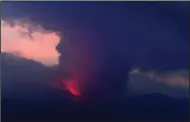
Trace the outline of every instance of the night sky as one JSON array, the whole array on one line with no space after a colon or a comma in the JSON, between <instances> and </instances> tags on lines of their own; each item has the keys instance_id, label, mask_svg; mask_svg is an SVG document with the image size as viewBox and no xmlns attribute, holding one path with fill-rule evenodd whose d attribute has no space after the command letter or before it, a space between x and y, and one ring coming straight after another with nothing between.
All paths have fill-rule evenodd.
<instances>
[{"instance_id":1,"label":"night sky","mask_svg":"<svg viewBox=\"0 0 190 122\"><path fill-rule=\"evenodd\" d=\"M61 32L63 34L66 29L73 28L76 26L81 26L102 34L109 41L109 45L116 45L112 48L117 48L118 53L133 67L156 68L164 67L169 68L186 68L188 60L187 58L188 48L188 25L187 27L188 19L188 2L163 2L165 3L157 2L96 2L46 2L48 3L40 2L16 2L18 3L5 2L3 5L3 9L2 18L28 18L33 21L39 23L45 28Z\"/></svg>"},{"instance_id":2,"label":"night sky","mask_svg":"<svg viewBox=\"0 0 190 122\"><path fill-rule=\"evenodd\" d=\"M115 105L123 97L123 93L133 96L141 94L157 93L175 98L178 97L183 97L187 98L187 92L189 88L189 75L188 68L189 44L188 25L189 19L188 14L189 2L115 2L110 2L3 2L1 18L2 42L1 51L4 53L13 53L23 58L21 59L13 59L4 55L1 56L5 63L2 72L5 72L2 81L4 89L5 98L10 100L12 93L22 96L22 90L31 88L28 94L41 90L35 90L28 84L34 84L36 88L43 90L40 85L45 84L51 87L71 92L75 96L83 96L79 99L86 102L100 103L109 102ZM18 78L17 82L13 82L13 80L10 76ZM15 71L10 66L21 67ZM27 67L31 67L31 70L27 71ZM20 86L13 88L13 84ZM26 85L21 85L23 81ZM21 75L24 73L27 77ZM37 77L31 79L28 77ZM47 80L46 84L43 79ZM37 63L32 63L33 60Z\"/></svg>"}]
</instances>

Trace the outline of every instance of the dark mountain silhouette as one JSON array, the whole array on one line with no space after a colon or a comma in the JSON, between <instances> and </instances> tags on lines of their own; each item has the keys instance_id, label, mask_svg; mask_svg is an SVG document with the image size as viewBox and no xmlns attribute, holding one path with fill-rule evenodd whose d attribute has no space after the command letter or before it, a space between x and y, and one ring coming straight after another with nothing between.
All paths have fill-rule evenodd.
<instances>
[{"instance_id":1,"label":"dark mountain silhouette","mask_svg":"<svg viewBox=\"0 0 190 122\"><path fill-rule=\"evenodd\" d=\"M56 96L52 97L48 96L42 96L44 99L39 100L25 99L24 100L20 99L2 99L2 119L5 120L9 120L9 119L22 121L31 120L39 120L52 121L67 120L65 119L74 120L79 120L77 119L86 120L114 120L112 119L119 120L149 120L172 121L188 121L188 116L189 104L187 99L173 99L167 96L151 94L150 95L134 96L133 98L129 98L121 104L115 104L111 106L107 106L99 104L100 105L84 104L74 101L70 99L62 99Z\"/></svg>"},{"instance_id":2,"label":"dark mountain silhouette","mask_svg":"<svg viewBox=\"0 0 190 122\"><path fill-rule=\"evenodd\" d=\"M28 94L29 96L31 91L33 95L38 94L42 94L48 92L48 91L45 86L46 85L51 82L50 80L55 72L55 69L53 68L49 68L35 61L26 59L12 54L5 53L1 53L1 69L2 73L1 74L2 94L2 98L11 97L15 98L16 97L28 97Z\"/></svg>"},{"instance_id":3,"label":"dark mountain silhouette","mask_svg":"<svg viewBox=\"0 0 190 122\"><path fill-rule=\"evenodd\" d=\"M129 81L128 86L129 96L140 95L156 93L161 93L161 94L173 97L180 98L186 97L187 99L189 96L189 88L184 87L180 86L175 86L169 85L165 83L160 81L156 81L153 79L149 78L149 77L139 73L135 74L131 74L130 77L130 83Z\"/></svg>"},{"instance_id":4,"label":"dark mountain silhouette","mask_svg":"<svg viewBox=\"0 0 190 122\"><path fill-rule=\"evenodd\" d=\"M139 120L143 119L150 120L154 119L155 120L168 120L172 121L179 120L188 120L188 116L189 106L188 99L176 99L160 94L149 94L145 95L140 95L132 97L128 102L130 102L127 104L132 105L128 108L131 113L129 114L131 118L135 118Z\"/></svg>"},{"instance_id":5,"label":"dark mountain silhouette","mask_svg":"<svg viewBox=\"0 0 190 122\"><path fill-rule=\"evenodd\" d=\"M181 121L188 121L188 117L189 107L188 99L184 98L180 99L176 99L162 94L149 94L132 96L120 102L113 105L109 105L109 103L104 104L86 103L71 98L73 98L70 94L65 91L54 89L45 83L53 82L51 78L56 74L56 67L52 68L48 68L37 62L13 56L13 55L3 53L1 56L2 80L1 78L2 86L2 104L1 108L2 114L2 121L19 121L19 122L32 120L57 121L69 119L72 120L96 120L104 119L111 120L151 120L172 121L176 120Z\"/></svg>"}]
</instances>

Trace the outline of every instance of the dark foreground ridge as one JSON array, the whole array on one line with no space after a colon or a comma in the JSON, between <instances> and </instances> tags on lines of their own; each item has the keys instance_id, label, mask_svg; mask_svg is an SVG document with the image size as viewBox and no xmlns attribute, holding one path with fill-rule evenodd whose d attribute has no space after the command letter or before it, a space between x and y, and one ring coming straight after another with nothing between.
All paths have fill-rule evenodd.
<instances>
[{"instance_id":1,"label":"dark foreground ridge","mask_svg":"<svg viewBox=\"0 0 190 122\"><path fill-rule=\"evenodd\" d=\"M1 114L2 122L50 122L76 120L76 121L80 120L84 121L85 120L89 121L94 120L115 120L144 121L179 121L181 122L188 121L189 103L188 99L177 99L162 95L163 94L153 94L134 96L123 100L116 103L110 100L104 103L105 104L94 102L84 103L77 99L72 99L72 96L66 92L44 86L40 81L49 70L45 67L43 67L39 64L35 62L24 60L18 58L12 59L14 57L1 54L2 64L2 99ZM36 79L37 75L40 78ZM99 97L100 101L103 100ZM27 64L29 65L22 65Z\"/></svg>"},{"instance_id":2,"label":"dark foreground ridge","mask_svg":"<svg viewBox=\"0 0 190 122\"><path fill-rule=\"evenodd\" d=\"M89 120L87 121L96 120L116 120L145 121L151 120L160 121L188 121L188 111L189 105L187 99L174 99L167 96L164 96L160 94L150 94L148 95L136 96L129 98L121 103L112 105L90 104L84 104L74 101L54 97L50 98L45 98L40 100L24 99L14 99L6 98L2 99L2 121L31 121L29 120L38 121L53 121L76 120Z\"/></svg>"}]
</instances>

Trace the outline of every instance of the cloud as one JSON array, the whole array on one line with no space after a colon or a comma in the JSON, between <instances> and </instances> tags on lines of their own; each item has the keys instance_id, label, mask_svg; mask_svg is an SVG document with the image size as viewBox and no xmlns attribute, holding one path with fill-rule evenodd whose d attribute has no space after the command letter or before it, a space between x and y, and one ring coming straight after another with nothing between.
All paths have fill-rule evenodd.
<instances>
[{"instance_id":1,"label":"cloud","mask_svg":"<svg viewBox=\"0 0 190 122\"><path fill-rule=\"evenodd\" d=\"M57 32L53 31L49 31L40 26L35 24L30 21L26 20L20 20L1 20L1 51L3 52L12 53L16 53L21 56L27 59L31 59L40 62L45 65L53 65L58 64L59 53L58 53L56 49L56 45L59 43L60 39L61 38Z\"/></svg>"},{"instance_id":2,"label":"cloud","mask_svg":"<svg viewBox=\"0 0 190 122\"><path fill-rule=\"evenodd\" d=\"M162 73L164 74L159 73L161 74L156 73L158 74L156 74L154 79L157 81L163 82L167 84L175 86L179 86L188 88L189 86L189 72L188 70L180 71L181 70L177 71L171 72L169 74L165 73L167 74Z\"/></svg>"},{"instance_id":3,"label":"cloud","mask_svg":"<svg viewBox=\"0 0 190 122\"><path fill-rule=\"evenodd\" d=\"M145 76L154 82L158 82L163 83L170 86L174 86L186 88L189 88L189 71L184 69L185 70L168 70L170 71L166 70L165 71L151 70L147 70L135 69L130 73L133 74L140 74Z\"/></svg>"},{"instance_id":4,"label":"cloud","mask_svg":"<svg viewBox=\"0 0 190 122\"><path fill-rule=\"evenodd\" d=\"M184 70L166 71L162 72L162 73L155 70L147 71L142 71L136 72L136 68L134 71L132 71L129 77L130 80L129 81L128 88L129 92L128 93L129 95L142 94L159 93L167 95L173 97L188 97L189 84L189 80L188 77L190 76L187 76L188 70Z\"/></svg>"}]
</instances>

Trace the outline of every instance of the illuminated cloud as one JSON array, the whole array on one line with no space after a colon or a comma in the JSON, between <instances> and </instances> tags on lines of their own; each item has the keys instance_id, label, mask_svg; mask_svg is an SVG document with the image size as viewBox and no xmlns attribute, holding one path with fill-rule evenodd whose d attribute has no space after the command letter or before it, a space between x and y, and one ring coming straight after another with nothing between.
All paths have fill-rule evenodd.
<instances>
[{"instance_id":1,"label":"illuminated cloud","mask_svg":"<svg viewBox=\"0 0 190 122\"><path fill-rule=\"evenodd\" d=\"M183 70L185 71L178 71L172 72L168 74L158 74L155 76L155 80L158 81L163 82L169 85L178 86L184 87L188 88L189 86L189 74L188 70Z\"/></svg>"},{"instance_id":2,"label":"illuminated cloud","mask_svg":"<svg viewBox=\"0 0 190 122\"><path fill-rule=\"evenodd\" d=\"M30 21L22 20L13 20L9 21L5 20L1 20L1 50L2 52L11 53L15 53L22 57L40 62L41 63L49 66L58 64L59 54L56 49L56 45L59 43L60 39L61 38L57 32L51 31L46 30L39 25L34 24Z\"/></svg>"},{"instance_id":3,"label":"illuminated cloud","mask_svg":"<svg viewBox=\"0 0 190 122\"><path fill-rule=\"evenodd\" d=\"M189 71L187 70L179 70L160 72L155 71L157 70L141 71L139 70L141 69L135 69L130 73L135 74L139 74L143 75L147 77L153 81L157 82L161 82L171 86L174 86L187 87L185 88L189 87Z\"/></svg>"}]
</instances>

